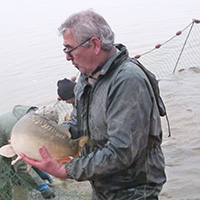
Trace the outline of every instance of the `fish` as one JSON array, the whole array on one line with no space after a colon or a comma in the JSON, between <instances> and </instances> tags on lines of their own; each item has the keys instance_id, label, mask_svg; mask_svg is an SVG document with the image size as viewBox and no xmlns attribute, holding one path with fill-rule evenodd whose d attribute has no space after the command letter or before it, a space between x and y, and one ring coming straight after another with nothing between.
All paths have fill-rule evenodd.
<instances>
[{"instance_id":1,"label":"fish","mask_svg":"<svg viewBox=\"0 0 200 200\"><path fill-rule=\"evenodd\" d=\"M57 162L62 163L70 161L69 157L76 157L80 156L80 151L83 146L88 142L88 136L83 136L77 139L72 139L69 131L61 125L50 119L44 116L42 116L36 113L28 113L17 122L14 126L11 132L11 137L10 144L5 145L0 148L0 155L10 158L17 154L19 156L14 160L13 160L11 164L14 165L17 161L21 159L20 154L22 153L31 158L37 160L43 160L39 152L39 147L44 146L47 150L51 157L55 159Z\"/></svg>"}]
</instances>

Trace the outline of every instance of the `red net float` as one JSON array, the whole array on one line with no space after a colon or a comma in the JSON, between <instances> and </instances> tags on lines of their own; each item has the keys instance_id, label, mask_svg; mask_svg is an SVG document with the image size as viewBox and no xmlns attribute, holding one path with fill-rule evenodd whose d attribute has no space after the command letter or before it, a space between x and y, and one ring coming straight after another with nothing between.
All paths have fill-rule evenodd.
<instances>
[{"instance_id":1,"label":"red net float","mask_svg":"<svg viewBox=\"0 0 200 200\"><path fill-rule=\"evenodd\" d=\"M178 35L179 35L183 32L181 31L179 31L175 34Z\"/></svg>"},{"instance_id":2,"label":"red net float","mask_svg":"<svg viewBox=\"0 0 200 200\"><path fill-rule=\"evenodd\" d=\"M161 44L157 44L156 46L155 44L155 48L160 48L161 46Z\"/></svg>"},{"instance_id":3,"label":"red net float","mask_svg":"<svg viewBox=\"0 0 200 200\"><path fill-rule=\"evenodd\" d=\"M138 59L139 58L142 56L138 54L138 56L137 54L134 58Z\"/></svg>"},{"instance_id":4,"label":"red net float","mask_svg":"<svg viewBox=\"0 0 200 200\"><path fill-rule=\"evenodd\" d=\"M193 21L196 23L200 23L200 20L196 19Z\"/></svg>"}]
</instances>

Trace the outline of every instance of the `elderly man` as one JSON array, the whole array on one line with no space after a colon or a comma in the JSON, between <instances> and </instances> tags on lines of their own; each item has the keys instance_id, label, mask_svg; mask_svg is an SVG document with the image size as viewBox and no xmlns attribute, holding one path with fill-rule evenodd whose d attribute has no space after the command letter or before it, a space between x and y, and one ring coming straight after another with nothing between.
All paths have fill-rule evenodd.
<instances>
[{"instance_id":1,"label":"elderly man","mask_svg":"<svg viewBox=\"0 0 200 200\"><path fill-rule=\"evenodd\" d=\"M164 169L164 157L161 149L162 135L161 124L158 106L152 87L149 80L143 71L130 58L127 50L125 46L120 44L114 45L114 34L110 27L103 17L96 13L90 10L77 13L71 16L61 25L59 29L63 37L64 52L66 53L66 59L71 62L81 73L80 77L74 90L76 115L71 117L75 119L76 124L68 122L68 127L71 134L79 137L83 135L89 136L90 142L82 149L82 156L74 159L70 162L65 164L60 164L53 160L44 147L39 148L43 159L42 161L33 160L22 154L22 158L28 163L40 168L57 177L62 178L70 178L79 181L84 181L89 180L93 190L92 199L104 200L135 199L139 200L148 199L157 199L162 187L166 180Z\"/></svg>"}]
</instances>

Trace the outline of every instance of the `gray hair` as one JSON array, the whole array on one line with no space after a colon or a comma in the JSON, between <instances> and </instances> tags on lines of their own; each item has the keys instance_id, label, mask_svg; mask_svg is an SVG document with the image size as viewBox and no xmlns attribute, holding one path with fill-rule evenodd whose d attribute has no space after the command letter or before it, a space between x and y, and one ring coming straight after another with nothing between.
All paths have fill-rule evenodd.
<instances>
[{"instance_id":1,"label":"gray hair","mask_svg":"<svg viewBox=\"0 0 200 200\"><path fill-rule=\"evenodd\" d=\"M58 29L61 35L62 34L63 34L65 30L70 29L73 31L75 39L78 41L76 42L82 42L87 39L91 37L96 37L100 39L103 51L104 50L111 50L114 44L114 37L115 37L114 33L109 25L103 17L93 11L89 10L85 11L84 11L76 13L70 16Z\"/></svg>"}]
</instances>

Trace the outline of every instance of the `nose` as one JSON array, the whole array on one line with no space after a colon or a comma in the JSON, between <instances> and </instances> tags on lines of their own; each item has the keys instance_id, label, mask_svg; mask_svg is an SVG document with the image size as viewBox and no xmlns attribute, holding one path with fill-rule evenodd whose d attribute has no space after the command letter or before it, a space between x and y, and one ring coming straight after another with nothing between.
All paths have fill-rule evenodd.
<instances>
[{"instance_id":1,"label":"nose","mask_svg":"<svg viewBox=\"0 0 200 200\"><path fill-rule=\"evenodd\" d=\"M70 61L71 59L72 61L72 57L70 55L66 54L66 60Z\"/></svg>"}]
</instances>

